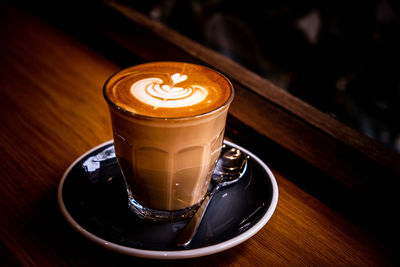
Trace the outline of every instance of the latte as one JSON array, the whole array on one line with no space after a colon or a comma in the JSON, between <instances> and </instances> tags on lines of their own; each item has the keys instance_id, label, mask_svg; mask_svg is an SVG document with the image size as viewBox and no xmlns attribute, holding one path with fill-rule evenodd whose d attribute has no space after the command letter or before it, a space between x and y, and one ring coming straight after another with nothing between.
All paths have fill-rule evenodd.
<instances>
[{"instance_id":1,"label":"latte","mask_svg":"<svg viewBox=\"0 0 400 267\"><path fill-rule=\"evenodd\" d=\"M112 76L106 83L104 89L105 97L109 104L113 130L116 155L127 186L129 197L129 204L134 211L144 218L157 219L183 219L195 210L207 192L213 170L219 155L223 140L227 112L233 97L233 89L229 81L219 73L204 67L187 63L165 62L157 62L130 67Z\"/></svg>"}]
</instances>

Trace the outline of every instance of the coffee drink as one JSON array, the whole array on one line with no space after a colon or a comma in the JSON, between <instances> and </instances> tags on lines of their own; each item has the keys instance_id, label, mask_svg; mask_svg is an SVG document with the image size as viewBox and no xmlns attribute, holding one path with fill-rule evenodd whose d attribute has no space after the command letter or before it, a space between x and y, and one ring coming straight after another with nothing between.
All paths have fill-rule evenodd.
<instances>
[{"instance_id":1,"label":"coffee drink","mask_svg":"<svg viewBox=\"0 0 400 267\"><path fill-rule=\"evenodd\" d=\"M129 203L132 209L143 217L153 219L172 219L183 218L196 208L206 194L214 167L219 155L222 144L227 112L233 97L233 89L231 83L222 75L208 68L192 64L173 62L154 62L130 67L112 76L105 84L104 95L109 104L113 130L116 155L126 182L129 196Z\"/></svg>"}]
</instances>

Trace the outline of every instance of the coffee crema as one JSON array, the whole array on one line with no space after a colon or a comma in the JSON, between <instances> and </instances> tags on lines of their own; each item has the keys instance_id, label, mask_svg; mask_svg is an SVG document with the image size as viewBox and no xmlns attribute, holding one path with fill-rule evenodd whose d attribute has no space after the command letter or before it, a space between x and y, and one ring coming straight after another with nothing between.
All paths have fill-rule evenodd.
<instances>
[{"instance_id":1,"label":"coffee crema","mask_svg":"<svg viewBox=\"0 0 400 267\"><path fill-rule=\"evenodd\" d=\"M229 81L222 75L208 68L187 63L173 62L156 62L138 65L126 69L118 73L108 80L106 84L104 93L111 103L127 111L137 114L150 117L167 118L176 118L194 116L210 112L217 109L227 103L232 96L232 87Z\"/></svg>"}]
</instances>

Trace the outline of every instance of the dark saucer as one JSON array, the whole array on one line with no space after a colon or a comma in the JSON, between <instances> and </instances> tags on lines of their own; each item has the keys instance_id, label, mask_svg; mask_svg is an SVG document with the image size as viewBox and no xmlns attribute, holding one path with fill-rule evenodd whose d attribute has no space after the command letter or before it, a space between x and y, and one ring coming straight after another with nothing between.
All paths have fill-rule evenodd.
<instances>
[{"instance_id":1,"label":"dark saucer","mask_svg":"<svg viewBox=\"0 0 400 267\"><path fill-rule=\"evenodd\" d=\"M122 253L135 256L149 258L189 258L207 255L228 249L246 240L255 234L265 225L272 215L277 204L278 194L278 189L275 178L267 166L257 157L245 149L228 141L224 141L225 145L238 148L248 156L248 165L244 177L237 183L223 188L215 194L204 217L197 234L190 245L186 248L176 247L175 242L178 234L187 221L166 223L158 223L142 220L128 209L126 191L114 152L113 142L109 141L94 148L83 155L72 164L64 174L60 183L58 195L60 208L67 221L80 233L90 240L107 248Z\"/></svg>"}]
</instances>

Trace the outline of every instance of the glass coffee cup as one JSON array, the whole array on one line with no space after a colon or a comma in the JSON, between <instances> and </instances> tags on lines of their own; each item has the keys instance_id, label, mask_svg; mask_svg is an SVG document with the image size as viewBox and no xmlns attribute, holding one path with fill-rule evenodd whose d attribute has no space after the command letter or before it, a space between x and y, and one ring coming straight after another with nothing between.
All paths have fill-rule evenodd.
<instances>
[{"instance_id":1,"label":"glass coffee cup","mask_svg":"<svg viewBox=\"0 0 400 267\"><path fill-rule=\"evenodd\" d=\"M106 81L104 88L104 96L109 106L112 124L116 156L127 186L129 207L140 217L146 219L176 221L190 217L197 209L206 195L214 168L219 156L222 145L227 113L234 94L233 87L227 78L212 69L193 64L177 62L153 62L129 67L115 74Z\"/></svg>"}]
</instances>

